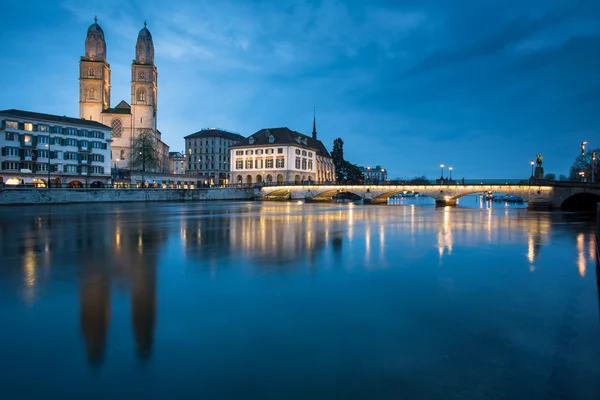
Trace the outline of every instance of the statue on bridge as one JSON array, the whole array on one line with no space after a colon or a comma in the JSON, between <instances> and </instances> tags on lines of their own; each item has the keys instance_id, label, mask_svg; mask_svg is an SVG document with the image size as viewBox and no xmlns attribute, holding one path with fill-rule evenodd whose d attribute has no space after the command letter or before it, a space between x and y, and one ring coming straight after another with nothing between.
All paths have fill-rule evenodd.
<instances>
[{"instance_id":1,"label":"statue on bridge","mask_svg":"<svg viewBox=\"0 0 600 400\"><path fill-rule=\"evenodd\" d=\"M543 158L541 154L537 154L536 157L536 166L534 175L535 179L543 179L544 177L544 171L542 166L543 160Z\"/></svg>"},{"instance_id":2,"label":"statue on bridge","mask_svg":"<svg viewBox=\"0 0 600 400\"><path fill-rule=\"evenodd\" d=\"M543 158L541 154L537 154L536 157L536 163L538 167L542 167Z\"/></svg>"}]
</instances>

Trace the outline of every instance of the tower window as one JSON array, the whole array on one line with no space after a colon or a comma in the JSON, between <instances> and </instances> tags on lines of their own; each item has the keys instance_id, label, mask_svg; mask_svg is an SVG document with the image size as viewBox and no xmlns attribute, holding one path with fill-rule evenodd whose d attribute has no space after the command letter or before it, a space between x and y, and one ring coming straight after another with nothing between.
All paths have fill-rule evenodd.
<instances>
[{"instance_id":1,"label":"tower window","mask_svg":"<svg viewBox=\"0 0 600 400\"><path fill-rule=\"evenodd\" d=\"M88 72L88 76L91 77L95 77L95 69L92 67L90 67Z\"/></svg>"},{"instance_id":2,"label":"tower window","mask_svg":"<svg viewBox=\"0 0 600 400\"><path fill-rule=\"evenodd\" d=\"M144 102L146 94L144 89L142 88L143 89L139 89L137 93L137 97L138 101Z\"/></svg>"},{"instance_id":3,"label":"tower window","mask_svg":"<svg viewBox=\"0 0 600 400\"><path fill-rule=\"evenodd\" d=\"M144 71L140 71L139 74L139 80L145 80L145 73Z\"/></svg>"},{"instance_id":4,"label":"tower window","mask_svg":"<svg viewBox=\"0 0 600 400\"><path fill-rule=\"evenodd\" d=\"M111 123L112 131L112 137L120 138L122 135L122 123L120 119L114 118Z\"/></svg>"},{"instance_id":5,"label":"tower window","mask_svg":"<svg viewBox=\"0 0 600 400\"><path fill-rule=\"evenodd\" d=\"M89 91L89 100L95 100L96 98L96 90L93 88L92 87Z\"/></svg>"}]
</instances>

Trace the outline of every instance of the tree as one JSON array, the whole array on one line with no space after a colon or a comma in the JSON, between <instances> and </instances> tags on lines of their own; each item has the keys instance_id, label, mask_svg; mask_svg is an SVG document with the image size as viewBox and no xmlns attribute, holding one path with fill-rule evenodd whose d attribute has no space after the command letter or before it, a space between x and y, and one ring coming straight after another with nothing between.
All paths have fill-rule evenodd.
<instances>
[{"instance_id":1,"label":"tree","mask_svg":"<svg viewBox=\"0 0 600 400\"><path fill-rule=\"evenodd\" d=\"M342 171L344 166L343 147L343 140L340 138L336 138L333 143L332 158L336 171L336 179L338 182L342 182L344 177Z\"/></svg>"},{"instance_id":2,"label":"tree","mask_svg":"<svg viewBox=\"0 0 600 400\"><path fill-rule=\"evenodd\" d=\"M600 154L600 149L596 149L592 150L589 150L583 154L580 154L575 160L570 169L569 176L569 181L580 181L582 180L580 172L583 172L586 179L591 182L592 176L592 153ZM595 181L600 180L598 176L600 172L600 166L596 159L594 169L594 175Z\"/></svg>"},{"instance_id":3,"label":"tree","mask_svg":"<svg viewBox=\"0 0 600 400\"><path fill-rule=\"evenodd\" d=\"M549 173L547 174L546 174L544 178L550 180L556 180L556 175L553 173Z\"/></svg>"},{"instance_id":4,"label":"tree","mask_svg":"<svg viewBox=\"0 0 600 400\"><path fill-rule=\"evenodd\" d=\"M559 178L560 181L566 181L570 180L567 178L569 177L563 174L561 174Z\"/></svg>"},{"instance_id":5,"label":"tree","mask_svg":"<svg viewBox=\"0 0 600 400\"><path fill-rule=\"evenodd\" d=\"M143 129L132 142L132 153L130 159L132 168L139 168L142 172L142 188L144 185L144 180L143 173L149 168L151 169L159 167L159 159L157 141L154 132L150 129Z\"/></svg>"}]
</instances>

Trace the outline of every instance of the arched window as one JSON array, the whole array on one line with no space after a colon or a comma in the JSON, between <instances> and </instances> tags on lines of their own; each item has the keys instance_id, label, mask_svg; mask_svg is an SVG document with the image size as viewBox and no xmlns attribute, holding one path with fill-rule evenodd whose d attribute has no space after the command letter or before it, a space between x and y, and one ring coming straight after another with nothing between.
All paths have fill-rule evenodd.
<instances>
[{"instance_id":1,"label":"arched window","mask_svg":"<svg viewBox=\"0 0 600 400\"><path fill-rule=\"evenodd\" d=\"M144 89L142 88L138 90L137 95L137 100L143 102L145 101L146 93Z\"/></svg>"},{"instance_id":2,"label":"arched window","mask_svg":"<svg viewBox=\"0 0 600 400\"><path fill-rule=\"evenodd\" d=\"M95 77L95 69L92 67L90 67L88 72L88 76L91 77Z\"/></svg>"},{"instance_id":3,"label":"arched window","mask_svg":"<svg viewBox=\"0 0 600 400\"><path fill-rule=\"evenodd\" d=\"M96 100L96 90L94 88L90 88L92 89L89 89L89 100Z\"/></svg>"},{"instance_id":4,"label":"arched window","mask_svg":"<svg viewBox=\"0 0 600 400\"><path fill-rule=\"evenodd\" d=\"M145 73L144 71L140 71L139 74L139 80L145 80Z\"/></svg>"},{"instance_id":5,"label":"arched window","mask_svg":"<svg viewBox=\"0 0 600 400\"><path fill-rule=\"evenodd\" d=\"M121 150L120 153L120 160L123 160L121 161L125 160L125 150Z\"/></svg>"},{"instance_id":6,"label":"arched window","mask_svg":"<svg viewBox=\"0 0 600 400\"><path fill-rule=\"evenodd\" d=\"M111 123L112 131L112 137L119 138L122 136L122 123L120 119L116 118L114 119L113 119Z\"/></svg>"}]
</instances>

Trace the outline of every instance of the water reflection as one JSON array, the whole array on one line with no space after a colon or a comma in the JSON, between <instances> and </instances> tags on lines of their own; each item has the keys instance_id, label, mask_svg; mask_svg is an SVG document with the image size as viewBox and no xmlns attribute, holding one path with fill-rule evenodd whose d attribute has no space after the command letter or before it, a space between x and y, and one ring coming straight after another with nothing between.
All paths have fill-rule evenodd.
<instances>
[{"instance_id":1,"label":"water reflection","mask_svg":"<svg viewBox=\"0 0 600 400\"><path fill-rule=\"evenodd\" d=\"M105 362L111 324L117 318L115 288L124 287L128 292L129 308L127 312L132 327L136 357L144 363L151 362L157 325L157 273L160 268L187 268L201 271L208 266L213 277L226 269L246 268L254 273L289 272L308 267L315 272L328 268L366 269L373 270L414 264L426 266L432 258L440 263L449 262L470 251L479 256L493 245L514 249L521 271L540 269L541 262L550 251L558 232L564 232L573 245L567 249L570 262L576 253L575 266L570 264L571 272L583 278L589 275L589 266L596 261L595 240L590 225L565 214L533 213L526 210L439 208L421 208L413 204L391 207L334 205L260 204L237 204L216 205L113 205L25 208L19 216L23 223L15 224L14 215L0 216L0 236L15 240L0 247L1 274L18 276L19 292L29 305L41 300L40 293L59 279L78 278L80 329L89 365L98 366ZM174 265L167 260L175 256L182 265ZM539 273L526 275L536 278Z\"/></svg>"}]
</instances>

